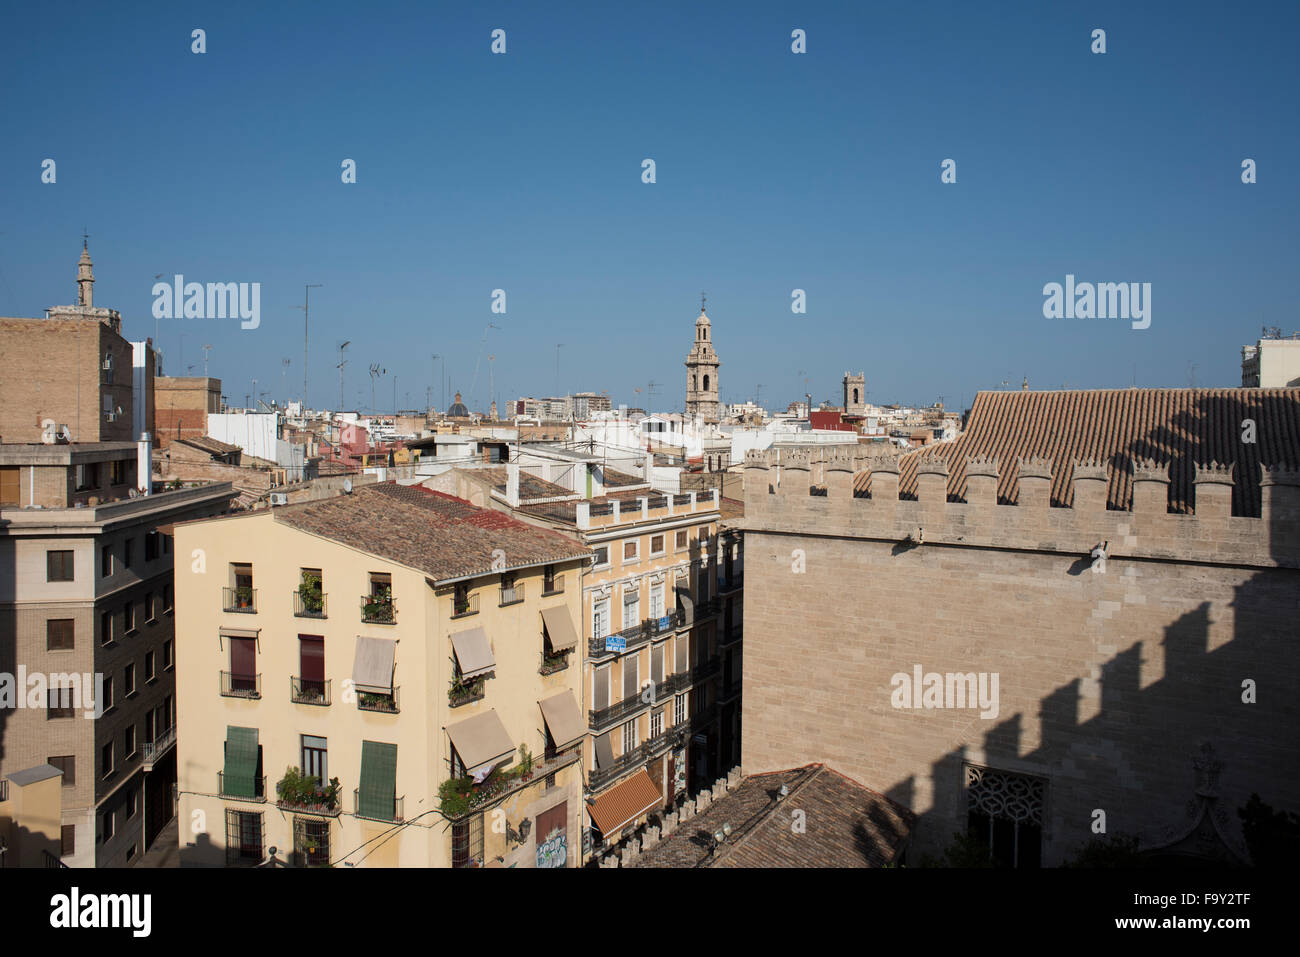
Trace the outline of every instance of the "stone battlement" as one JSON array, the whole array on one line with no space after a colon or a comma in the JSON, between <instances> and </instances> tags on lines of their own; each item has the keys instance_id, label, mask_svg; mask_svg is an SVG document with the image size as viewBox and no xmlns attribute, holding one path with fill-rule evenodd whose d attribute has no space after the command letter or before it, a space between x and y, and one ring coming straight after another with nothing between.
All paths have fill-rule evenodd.
<instances>
[{"instance_id":1,"label":"stone battlement","mask_svg":"<svg viewBox=\"0 0 1300 957\"><path fill-rule=\"evenodd\" d=\"M1046 551L1087 556L1105 542L1107 556L1261 567L1300 567L1300 470L1290 466L1261 468L1261 517L1232 516L1233 467L1213 463L1195 468L1195 514L1169 512L1169 464L1148 460L1134 464L1132 510L1107 509L1107 492L1113 467L1096 461L1072 462L1073 508L1051 507L1050 492L1054 473L1050 459L1020 458L1011 464L1018 470L1018 504L997 504L999 461L992 457L966 459L966 501L948 501L948 465L940 458L923 458L916 462L916 500L899 499L899 458L890 456L864 456L858 448L833 447L823 450L756 450L745 454L745 529L784 533L844 536L924 545ZM867 493L855 492L855 480L865 472Z\"/></svg>"}]
</instances>

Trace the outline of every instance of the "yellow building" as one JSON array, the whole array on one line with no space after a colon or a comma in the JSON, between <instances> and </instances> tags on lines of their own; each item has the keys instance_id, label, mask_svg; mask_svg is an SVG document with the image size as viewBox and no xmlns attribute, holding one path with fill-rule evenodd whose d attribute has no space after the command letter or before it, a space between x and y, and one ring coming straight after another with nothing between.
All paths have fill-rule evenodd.
<instances>
[{"instance_id":1,"label":"yellow building","mask_svg":"<svg viewBox=\"0 0 1300 957\"><path fill-rule=\"evenodd\" d=\"M578 866L581 819L583 721L577 629L581 573L591 553L572 540L436 492L384 483L329 499L177 526L178 567L179 820L182 863L378 866Z\"/></svg>"},{"instance_id":2,"label":"yellow building","mask_svg":"<svg viewBox=\"0 0 1300 957\"><path fill-rule=\"evenodd\" d=\"M739 760L741 564L739 538L729 531L722 546L718 535L724 516L717 490L666 495L645 485L588 498L531 474L513 463L505 467L457 470L433 482L477 504L505 510L526 521L570 535L594 551L594 564L582 582L584 716L587 723L584 858L608 849L654 814L702 787L708 787Z\"/></svg>"}]
</instances>

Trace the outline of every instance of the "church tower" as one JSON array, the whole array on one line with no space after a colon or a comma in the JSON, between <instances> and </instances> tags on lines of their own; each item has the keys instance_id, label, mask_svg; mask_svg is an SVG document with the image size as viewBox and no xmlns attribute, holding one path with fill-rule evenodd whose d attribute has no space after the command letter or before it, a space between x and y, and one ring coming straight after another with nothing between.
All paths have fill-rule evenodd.
<instances>
[{"instance_id":1,"label":"church tower","mask_svg":"<svg viewBox=\"0 0 1300 957\"><path fill-rule=\"evenodd\" d=\"M718 378L719 359L713 348L710 321L702 303L701 312L695 323L695 338L685 363L687 371L685 411L687 415L700 417L705 420L718 421L720 417Z\"/></svg>"},{"instance_id":2,"label":"church tower","mask_svg":"<svg viewBox=\"0 0 1300 957\"><path fill-rule=\"evenodd\" d=\"M83 251L79 260L77 280L78 288L78 298L77 305L83 307L93 307L93 283L95 282L93 274L93 265L88 252L88 239L83 239Z\"/></svg>"},{"instance_id":3,"label":"church tower","mask_svg":"<svg viewBox=\"0 0 1300 957\"><path fill-rule=\"evenodd\" d=\"M843 406L846 414L855 415L862 415L865 411L865 373L853 375L846 371L843 380Z\"/></svg>"}]
</instances>

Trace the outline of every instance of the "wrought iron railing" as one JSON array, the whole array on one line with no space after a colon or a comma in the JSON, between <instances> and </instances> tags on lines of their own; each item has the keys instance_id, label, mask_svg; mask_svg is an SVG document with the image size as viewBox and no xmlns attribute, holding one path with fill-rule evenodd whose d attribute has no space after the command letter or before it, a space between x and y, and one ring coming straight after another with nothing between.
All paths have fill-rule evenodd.
<instances>
[{"instance_id":1,"label":"wrought iron railing","mask_svg":"<svg viewBox=\"0 0 1300 957\"><path fill-rule=\"evenodd\" d=\"M364 623L395 624L396 616L396 608L394 600L390 596L370 594L360 596L361 618Z\"/></svg>"},{"instance_id":2,"label":"wrought iron railing","mask_svg":"<svg viewBox=\"0 0 1300 957\"><path fill-rule=\"evenodd\" d=\"M391 694L357 691L357 706L359 710L396 714L400 712L398 692L398 687L394 686Z\"/></svg>"},{"instance_id":3,"label":"wrought iron railing","mask_svg":"<svg viewBox=\"0 0 1300 957\"><path fill-rule=\"evenodd\" d=\"M305 595L297 590L293 591L293 600L294 616L298 617L322 619L327 618L327 612L326 593L309 593Z\"/></svg>"},{"instance_id":4,"label":"wrought iron railing","mask_svg":"<svg viewBox=\"0 0 1300 957\"><path fill-rule=\"evenodd\" d=\"M462 598L453 598L453 612L451 616L453 619L470 616L478 613L478 594L474 593Z\"/></svg>"},{"instance_id":5,"label":"wrought iron railing","mask_svg":"<svg viewBox=\"0 0 1300 957\"><path fill-rule=\"evenodd\" d=\"M504 586L499 589L499 606L502 607L518 603L523 601L525 596L525 583L519 583L508 587Z\"/></svg>"},{"instance_id":6,"label":"wrought iron railing","mask_svg":"<svg viewBox=\"0 0 1300 957\"><path fill-rule=\"evenodd\" d=\"M659 635L684 626L686 620L680 608L658 618L648 618L638 624L611 634L622 639L625 643L625 650L630 650ZM607 636L589 639L589 654L593 656L621 653L607 650Z\"/></svg>"},{"instance_id":7,"label":"wrought iron railing","mask_svg":"<svg viewBox=\"0 0 1300 957\"><path fill-rule=\"evenodd\" d=\"M240 613L256 613L256 588L245 586L232 587L228 586L223 588L223 608L225 612Z\"/></svg>"},{"instance_id":8,"label":"wrought iron railing","mask_svg":"<svg viewBox=\"0 0 1300 957\"><path fill-rule=\"evenodd\" d=\"M218 795L224 799L251 801L262 803L266 801L266 777L254 778L254 796L230 793L225 788L224 772L217 772L218 780Z\"/></svg>"},{"instance_id":9,"label":"wrought iron railing","mask_svg":"<svg viewBox=\"0 0 1300 957\"><path fill-rule=\"evenodd\" d=\"M329 706L331 702L331 679L317 680L291 676L291 702L319 706Z\"/></svg>"},{"instance_id":10,"label":"wrought iron railing","mask_svg":"<svg viewBox=\"0 0 1300 957\"><path fill-rule=\"evenodd\" d=\"M145 743L142 748L142 763L147 768L151 765L176 743L176 726L173 725L156 737L154 741Z\"/></svg>"},{"instance_id":11,"label":"wrought iron railing","mask_svg":"<svg viewBox=\"0 0 1300 957\"><path fill-rule=\"evenodd\" d=\"M261 698L261 674L252 675L236 674L222 670L221 675L221 695L229 697Z\"/></svg>"},{"instance_id":12,"label":"wrought iron railing","mask_svg":"<svg viewBox=\"0 0 1300 957\"><path fill-rule=\"evenodd\" d=\"M395 797L392 815L388 816L362 813L360 805L359 788L355 788L354 793L354 813L357 817L366 819L399 823L404 820L404 797Z\"/></svg>"},{"instance_id":13,"label":"wrought iron railing","mask_svg":"<svg viewBox=\"0 0 1300 957\"><path fill-rule=\"evenodd\" d=\"M542 597L546 597L561 594L565 591L565 577L562 573L554 576L549 582L543 581Z\"/></svg>"}]
</instances>

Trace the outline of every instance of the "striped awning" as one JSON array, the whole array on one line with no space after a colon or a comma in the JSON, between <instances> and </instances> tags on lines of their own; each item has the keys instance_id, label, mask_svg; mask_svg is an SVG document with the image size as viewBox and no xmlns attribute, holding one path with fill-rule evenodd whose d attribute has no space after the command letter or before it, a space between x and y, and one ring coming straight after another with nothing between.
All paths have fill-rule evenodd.
<instances>
[{"instance_id":1,"label":"striped awning","mask_svg":"<svg viewBox=\"0 0 1300 957\"><path fill-rule=\"evenodd\" d=\"M592 802L587 809L592 822L606 838L612 838L642 815L663 803L663 797L644 767L634 775L611 788Z\"/></svg>"}]
</instances>

